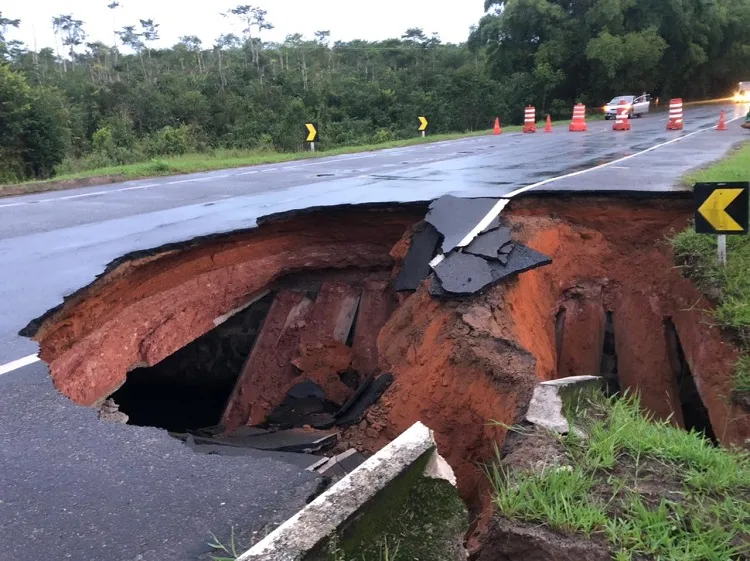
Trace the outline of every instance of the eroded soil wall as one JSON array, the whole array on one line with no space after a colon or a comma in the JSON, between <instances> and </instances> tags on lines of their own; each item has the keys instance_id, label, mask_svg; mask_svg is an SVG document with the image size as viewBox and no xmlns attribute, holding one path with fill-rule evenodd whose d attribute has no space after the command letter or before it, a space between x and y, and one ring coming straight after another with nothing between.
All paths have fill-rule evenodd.
<instances>
[{"instance_id":1,"label":"eroded soil wall","mask_svg":"<svg viewBox=\"0 0 750 561\"><path fill-rule=\"evenodd\" d=\"M401 293L398 306L378 336L377 358L380 371L393 373L394 383L363 421L341 435L345 444L371 453L420 419L434 430L441 451L456 471L463 497L476 506L489 500L481 465L493 458L493 449L505 438L503 424L511 424L523 416L535 382L562 376L599 373L606 318L610 314L616 335L617 368L621 389L640 392L644 406L656 415L681 425L680 405L664 323L671 318L717 437L724 442L741 444L750 437L750 421L730 399L737 350L711 322L711 305L676 268L666 236L685 227L692 211L689 199L625 199L590 197L515 199L503 214L516 240L552 257L552 264L526 273L469 298L447 301L430 298L426 280L415 293ZM399 267L408 246L408 232L424 215L424 209L379 211L358 208L321 211L265 225L256 230L125 262L46 318L36 335L57 387L78 403L88 405L106 397L121 384L130 368L156 363L210 329L215 319L248 301L280 277L301 271L354 268L384 271Z\"/></svg>"},{"instance_id":2,"label":"eroded soil wall","mask_svg":"<svg viewBox=\"0 0 750 561\"><path fill-rule=\"evenodd\" d=\"M215 319L244 304L278 277L299 271L330 268L389 268L391 264L390 249L408 227L424 215L420 210L396 210L388 212L358 209L329 211L323 215L304 215L269 224L253 231L212 240L189 247L155 254L125 262L68 301L63 307L45 320L34 337L41 343L41 358L49 363L54 382L63 393L79 404L90 405L106 397L123 384L127 372L135 367L153 365L212 328Z\"/></svg>"}]
</instances>

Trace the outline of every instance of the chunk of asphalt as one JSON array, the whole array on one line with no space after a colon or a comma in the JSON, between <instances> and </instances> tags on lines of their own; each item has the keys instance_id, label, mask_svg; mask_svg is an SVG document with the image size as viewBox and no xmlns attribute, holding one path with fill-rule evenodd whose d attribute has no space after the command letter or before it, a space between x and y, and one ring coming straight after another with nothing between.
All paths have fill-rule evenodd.
<instances>
[{"instance_id":1,"label":"chunk of asphalt","mask_svg":"<svg viewBox=\"0 0 750 561\"><path fill-rule=\"evenodd\" d=\"M444 237L442 244L442 253L446 254L456 247L461 241L496 204L499 199L481 198L471 199L445 195L431 203L425 220L434 226Z\"/></svg>"},{"instance_id":2,"label":"chunk of asphalt","mask_svg":"<svg viewBox=\"0 0 750 561\"><path fill-rule=\"evenodd\" d=\"M310 397L298 399L288 397L268 415L267 421L269 425L286 429L303 427L308 425L318 429L330 428L335 422L332 413L338 407L328 406L328 402L317 397Z\"/></svg>"},{"instance_id":3,"label":"chunk of asphalt","mask_svg":"<svg viewBox=\"0 0 750 561\"><path fill-rule=\"evenodd\" d=\"M539 252L521 244L515 244L515 249L509 254L507 264L505 265L498 261L492 262L488 262L490 266L493 283L500 281L512 275L516 275L539 267L548 265L552 263L552 259L545 255Z\"/></svg>"},{"instance_id":4,"label":"chunk of asphalt","mask_svg":"<svg viewBox=\"0 0 750 561\"><path fill-rule=\"evenodd\" d=\"M500 249L499 253L507 255L511 253L514 247L514 243L505 243Z\"/></svg>"},{"instance_id":5,"label":"chunk of asphalt","mask_svg":"<svg viewBox=\"0 0 750 561\"><path fill-rule=\"evenodd\" d=\"M241 457L266 458L274 459L280 461L299 467L303 469L307 469L323 460L326 462L327 458L314 455L292 452L282 452L261 450L244 447L239 447L221 444L204 444L196 443L192 436L189 436L185 444L196 453L213 455Z\"/></svg>"},{"instance_id":6,"label":"chunk of asphalt","mask_svg":"<svg viewBox=\"0 0 750 561\"><path fill-rule=\"evenodd\" d=\"M459 295L474 294L492 282L491 263L481 257L464 253L453 252L434 268L435 273L439 279L443 290L450 293Z\"/></svg>"},{"instance_id":7,"label":"chunk of asphalt","mask_svg":"<svg viewBox=\"0 0 750 561\"><path fill-rule=\"evenodd\" d=\"M371 375L361 382L354 393L340 409L335 413L334 417L338 419L343 416L361 399L363 395L369 388L376 376Z\"/></svg>"},{"instance_id":8,"label":"chunk of asphalt","mask_svg":"<svg viewBox=\"0 0 750 561\"><path fill-rule=\"evenodd\" d=\"M539 267L550 264L552 260L547 256L525 246L515 243L513 252L508 255L500 256L497 261L485 260L479 257L469 256L485 262L490 271L491 280L471 295L508 277ZM470 294L463 292L454 292L445 287L436 270L455 255L464 255L457 253L448 256L441 264L437 266L432 278L429 291L432 296L439 299L461 298ZM507 258L506 264L502 263L502 256Z\"/></svg>"},{"instance_id":9,"label":"chunk of asphalt","mask_svg":"<svg viewBox=\"0 0 750 561\"><path fill-rule=\"evenodd\" d=\"M464 252L477 256L496 260L502 247L511 241L510 228L504 227L480 235L473 240L464 250Z\"/></svg>"},{"instance_id":10,"label":"chunk of asphalt","mask_svg":"<svg viewBox=\"0 0 750 561\"><path fill-rule=\"evenodd\" d=\"M415 233L412 237L411 242L400 271L394 282L394 289L397 291L416 290L419 285L430 273L429 263L435 254L440 238L440 234L432 224L426 223L423 230Z\"/></svg>"},{"instance_id":11,"label":"chunk of asphalt","mask_svg":"<svg viewBox=\"0 0 750 561\"><path fill-rule=\"evenodd\" d=\"M283 430L250 437L237 438L225 437L213 442L202 442L196 438L196 442L200 444L220 444L225 443L229 445L252 448L260 450L311 453L329 448L335 444L339 433L335 431L329 431L302 429L296 429Z\"/></svg>"},{"instance_id":12,"label":"chunk of asphalt","mask_svg":"<svg viewBox=\"0 0 750 561\"><path fill-rule=\"evenodd\" d=\"M361 392L358 399L348 407L348 409L337 414L336 425L350 425L359 423L362 419L368 408L373 405L393 382L393 376L389 373L384 373L372 381L365 390Z\"/></svg>"},{"instance_id":13,"label":"chunk of asphalt","mask_svg":"<svg viewBox=\"0 0 750 561\"><path fill-rule=\"evenodd\" d=\"M317 384L309 380L305 380L297 384L290 389L287 393L287 398L297 399L312 398L316 398L322 401L326 398L323 389Z\"/></svg>"}]
</instances>

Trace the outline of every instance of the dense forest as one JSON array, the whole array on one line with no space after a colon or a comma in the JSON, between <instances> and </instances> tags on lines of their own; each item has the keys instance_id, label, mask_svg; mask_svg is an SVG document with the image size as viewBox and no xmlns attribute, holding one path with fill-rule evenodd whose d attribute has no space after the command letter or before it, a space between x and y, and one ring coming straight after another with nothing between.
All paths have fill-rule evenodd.
<instances>
[{"instance_id":1,"label":"dense forest","mask_svg":"<svg viewBox=\"0 0 750 561\"><path fill-rule=\"evenodd\" d=\"M312 119L320 124L322 147L371 143L415 136L418 115L429 115L431 133L484 129L499 114L505 123L520 121L524 104L535 104L540 114L551 113L554 118L569 118L574 101L598 106L614 94L645 91L664 97L706 98L727 96L738 79L750 79L750 0L486 0L485 14L462 45L448 44L418 28L409 29L399 38L377 41L332 42L328 31L318 31L312 39L290 34L282 44L264 41L264 33L274 26L263 9L243 4L223 14L243 32L223 34L208 46L195 36L185 36L172 48L155 48L160 24L148 18L112 31L112 43L87 42L85 14L62 14L50 20L59 48L34 51L10 37L20 21L0 12L0 182L51 177L60 172L140 161L169 155L225 149L294 151L301 148L303 123ZM115 12L121 5L113 0L107 6Z\"/></svg>"}]
</instances>

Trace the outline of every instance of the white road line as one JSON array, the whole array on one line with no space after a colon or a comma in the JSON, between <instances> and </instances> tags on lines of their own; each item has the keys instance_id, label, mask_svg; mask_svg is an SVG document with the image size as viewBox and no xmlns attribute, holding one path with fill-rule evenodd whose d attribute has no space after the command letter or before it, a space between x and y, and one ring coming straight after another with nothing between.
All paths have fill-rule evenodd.
<instances>
[{"instance_id":1,"label":"white road line","mask_svg":"<svg viewBox=\"0 0 750 561\"><path fill-rule=\"evenodd\" d=\"M27 202L19 202L21 203L16 203L6 204L0 205L0 208L5 208L18 206L22 206L28 204Z\"/></svg>"},{"instance_id":2,"label":"white road line","mask_svg":"<svg viewBox=\"0 0 750 561\"><path fill-rule=\"evenodd\" d=\"M0 366L0 375L2 375L24 367L34 363L40 360L38 356L36 354L30 355L5 364Z\"/></svg>"},{"instance_id":3,"label":"white road line","mask_svg":"<svg viewBox=\"0 0 750 561\"><path fill-rule=\"evenodd\" d=\"M256 170L252 170L254 171L250 171L239 173L236 175L242 176L246 175L255 174L259 172Z\"/></svg>"},{"instance_id":4,"label":"white road line","mask_svg":"<svg viewBox=\"0 0 750 561\"><path fill-rule=\"evenodd\" d=\"M159 185L160 184L154 183L151 184L141 185L123 188L118 189L111 191L114 192L118 192L134 190L144 189L152 187Z\"/></svg>"},{"instance_id":5,"label":"white road line","mask_svg":"<svg viewBox=\"0 0 750 561\"><path fill-rule=\"evenodd\" d=\"M505 207L511 198L528 191L553 182L581 175L596 170L614 166L619 163L626 161L643 154L680 141L702 132L715 131L715 127L704 128L653 146L639 152L593 167L546 179L541 181L518 189L507 194L496 203L492 208L464 238L458 243L457 247L465 247L496 218ZM445 254L439 254L429 263L433 268L445 259ZM732 119L727 119L727 123L743 118L741 115Z\"/></svg>"},{"instance_id":6,"label":"white road line","mask_svg":"<svg viewBox=\"0 0 750 561\"><path fill-rule=\"evenodd\" d=\"M182 184L182 183L199 182L206 181L218 178L214 176L209 177L199 178L174 181L173 181L165 183L165 185ZM225 177L227 176L222 176Z\"/></svg>"}]
</instances>

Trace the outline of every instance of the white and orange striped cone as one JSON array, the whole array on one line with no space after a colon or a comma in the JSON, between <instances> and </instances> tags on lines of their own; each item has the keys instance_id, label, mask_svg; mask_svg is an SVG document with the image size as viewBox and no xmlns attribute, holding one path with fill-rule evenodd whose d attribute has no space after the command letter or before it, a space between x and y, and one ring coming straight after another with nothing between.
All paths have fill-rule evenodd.
<instances>
[{"instance_id":1,"label":"white and orange striped cone","mask_svg":"<svg viewBox=\"0 0 750 561\"><path fill-rule=\"evenodd\" d=\"M536 115L534 106L527 106L525 109L525 117L524 122L523 133L536 133Z\"/></svg>"},{"instance_id":2,"label":"white and orange striped cone","mask_svg":"<svg viewBox=\"0 0 750 561\"><path fill-rule=\"evenodd\" d=\"M617 110L617 114L615 122L613 126L613 130L618 131L627 131L631 130L631 126L629 118L629 113L630 109L627 104L626 100L621 100L618 106Z\"/></svg>"},{"instance_id":3,"label":"white and orange striped cone","mask_svg":"<svg viewBox=\"0 0 750 561\"><path fill-rule=\"evenodd\" d=\"M575 104L573 111L573 118L569 126L569 131L574 132L587 132L587 125L585 121L586 106L583 104Z\"/></svg>"},{"instance_id":4,"label":"white and orange striped cone","mask_svg":"<svg viewBox=\"0 0 750 561\"><path fill-rule=\"evenodd\" d=\"M683 117L683 102L681 98L675 98L670 100L669 111L669 118L667 124L667 130L683 130L683 126L684 122Z\"/></svg>"}]
</instances>

